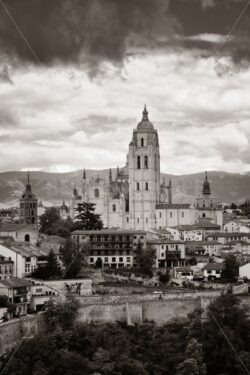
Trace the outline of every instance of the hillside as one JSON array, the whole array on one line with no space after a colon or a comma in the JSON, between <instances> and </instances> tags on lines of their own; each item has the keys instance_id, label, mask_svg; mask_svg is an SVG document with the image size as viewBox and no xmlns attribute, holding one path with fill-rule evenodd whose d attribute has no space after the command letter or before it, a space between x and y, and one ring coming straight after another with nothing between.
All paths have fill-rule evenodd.
<instances>
[{"instance_id":1,"label":"hillside","mask_svg":"<svg viewBox=\"0 0 250 375\"><path fill-rule=\"evenodd\" d=\"M56 204L64 200L68 202L71 198L74 185L81 187L82 171L75 171L68 173L55 173L41 172L33 171L31 175L32 188L38 198L43 200L45 204ZM212 192L220 202L229 203L234 202L239 203L250 197L250 173L243 174L229 173L216 171L214 172L209 172L209 179L211 186ZM192 202L195 196L201 193L204 177L204 173L198 173L186 175L176 176L174 175L162 174L162 178L166 176L166 182L171 176L173 188L173 198L175 202L183 202L185 201ZM26 180L26 172L12 171L0 173L0 207L16 205L19 198L25 186ZM91 170L86 170L87 177L92 179L92 176L108 177L108 170L101 170L97 171ZM114 168L113 175L114 177L116 172Z\"/></svg>"}]
</instances>

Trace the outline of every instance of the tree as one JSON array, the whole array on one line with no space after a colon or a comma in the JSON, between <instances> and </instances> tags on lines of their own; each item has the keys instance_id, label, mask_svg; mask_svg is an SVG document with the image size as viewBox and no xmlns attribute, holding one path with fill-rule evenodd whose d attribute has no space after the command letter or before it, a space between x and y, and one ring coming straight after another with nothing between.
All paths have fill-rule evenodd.
<instances>
[{"instance_id":1,"label":"tree","mask_svg":"<svg viewBox=\"0 0 250 375\"><path fill-rule=\"evenodd\" d=\"M144 250L143 249L142 244L139 240L136 250L136 258L137 268L139 268L141 272L146 274L150 277L152 277L153 273L152 272L152 268L155 261L156 256L155 251L154 249L148 248Z\"/></svg>"},{"instance_id":2,"label":"tree","mask_svg":"<svg viewBox=\"0 0 250 375\"><path fill-rule=\"evenodd\" d=\"M56 235L61 236L65 238L69 237L71 232L75 229L75 224L71 218L69 216L66 220L61 219L60 214L58 209L54 207L51 207L46 209L45 214L41 215L40 222L40 233L46 234L49 235Z\"/></svg>"},{"instance_id":3,"label":"tree","mask_svg":"<svg viewBox=\"0 0 250 375\"><path fill-rule=\"evenodd\" d=\"M203 324L202 330L203 334L199 335L202 340L205 360L209 374L217 374L238 375L246 373L242 367L242 365L238 357L235 353L235 349L239 353L247 352L250 353L250 342L249 338L250 326L250 321L246 309L240 306L240 300L234 295L226 294L219 297L208 306L207 315L207 319Z\"/></svg>"},{"instance_id":4,"label":"tree","mask_svg":"<svg viewBox=\"0 0 250 375\"><path fill-rule=\"evenodd\" d=\"M57 302L50 300L47 305L46 312L46 320L48 327L50 331L54 331L58 329L69 330L73 328L75 321L79 311L79 301L72 297L69 297L66 301L62 302Z\"/></svg>"},{"instance_id":5,"label":"tree","mask_svg":"<svg viewBox=\"0 0 250 375\"><path fill-rule=\"evenodd\" d=\"M176 371L176 375L206 375L206 366L204 362L203 361L203 356L202 345L198 343L198 342L195 338L191 339L187 346L183 362L178 365Z\"/></svg>"},{"instance_id":6,"label":"tree","mask_svg":"<svg viewBox=\"0 0 250 375\"><path fill-rule=\"evenodd\" d=\"M62 273L61 268L56 258L52 249L51 249L49 254L48 255L47 260L47 264L45 265L39 265L39 267L33 272L32 276L36 278L43 279L56 279L60 277Z\"/></svg>"},{"instance_id":7,"label":"tree","mask_svg":"<svg viewBox=\"0 0 250 375\"><path fill-rule=\"evenodd\" d=\"M238 206L234 203L232 201L230 208L230 209L234 210L238 208Z\"/></svg>"},{"instance_id":8,"label":"tree","mask_svg":"<svg viewBox=\"0 0 250 375\"><path fill-rule=\"evenodd\" d=\"M65 278L75 278L79 273L81 269L82 263L82 253L80 249L77 249L77 247L73 241L72 243L71 237L67 238L64 246L62 247L61 251L63 263L65 267Z\"/></svg>"},{"instance_id":9,"label":"tree","mask_svg":"<svg viewBox=\"0 0 250 375\"><path fill-rule=\"evenodd\" d=\"M239 274L239 266L236 259L234 255L228 255L226 258L225 263L225 267L222 271L221 274L221 278L226 280L229 281L235 281L237 278Z\"/></svg>"},{"instance_id":10,"label":"tree","mask_svg":"<svg viewBox=\"0 0 250 375\"><path fill-rule=\"evenodd\" d=\"M101 258L97 258L95 265L97 269L98 268L101 269L103 264L103 263Z\"/></svg>"},{"instance_id":11,"label":"tree","mask_svg":"<svg viewBox=\"0 0 250 375\"><path fill-rule=\"evenodd\" d=\"M170 281L171 277L169 271L165 271L167 272L165 274L161 274L159 277L159 281L164 284L166 284Z\"/></svg>"},{"instance_id":12,"label":"tree","mask_svg":"<svg viewBox=\"0 0 250 375\"><path fill-rule=\"evenodd\" d=\"M103 228L103 223L101 219L101 215L95 213L95 204L91 203L87 203L86 202L82 203L78 203L78 207L75 209L78 213L79 214L75 217L75 221L77 225L78 229L87 230L98 230Z\"/></svg>"}]
</instances>

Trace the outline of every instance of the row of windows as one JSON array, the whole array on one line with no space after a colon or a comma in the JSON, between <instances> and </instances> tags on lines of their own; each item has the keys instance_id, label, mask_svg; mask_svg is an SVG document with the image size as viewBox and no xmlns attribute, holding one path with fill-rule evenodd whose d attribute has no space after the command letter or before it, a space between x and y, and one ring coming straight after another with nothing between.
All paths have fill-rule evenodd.
<instances>
[{"instance_id":1,"label":"row of windows","mask_svg":"<svg viewBox=\"0 0 250 375\"><path fill-rule=\"evenodd\" d=\"M149 191L149 183L147 182L145 182L145 190L148 191ZM136 184L136 190L139 191L140 191L140 184L138 181Z\"/></svg>"},{"instance_id":2,"label":"row of windows","mask_svg":"<svg viewBox=\"0 0 250 375\"><path fill-rule=\"evenodd\" d=\"M143 167L144 169L148 169L149 167L149 159L147 155L145 155L143 159L144 162ZM137 156L137 169L141 169L142 168L142 164L141 161L142 157L141 156Z\"/></svg>"},{"instance_id":3,"label":"row of windows","mask_svg":"<svg viewBox=\"0 0 250 375\"><path fill-rule=\"evenodd\" d=\"M7 265L3 266L0 266L0 273L12 273L13 267L12 269L12 265L8 266Z\"/></svg>"},{"instance_id":4,"label":"row of windows","mask_svg":"<svg viewBox=\"0 0 250 375\"><path fill-rule=\"evenodd\" d=\"M182 218L186 217L185 216L185 214L183 211L181 214ZM173 216L173 214L170 210L170 212L169 214L171 219ZM163 217L162 216L162 214L160 211L159 213L159 218Z\"/></svg>"},{"instance_id":5,"label":"row of windows","mask_svg":"<svg viewBox=\"0 0 250 375\"><path fill-rule=\"evenodd\" d=\"M116 257L112 257L111 261L112 263L116 263L118 261L122 263L125 262L125 258L124 257L120 257L117 259ZM107 257L104 258L104 263L109 263L109 258ZM129 263L131 262L131 258L130 257L126 257L126 262ZM94 258L92 257L90 257L90 263L94 263Z\"/></svg>"}]
</instances>

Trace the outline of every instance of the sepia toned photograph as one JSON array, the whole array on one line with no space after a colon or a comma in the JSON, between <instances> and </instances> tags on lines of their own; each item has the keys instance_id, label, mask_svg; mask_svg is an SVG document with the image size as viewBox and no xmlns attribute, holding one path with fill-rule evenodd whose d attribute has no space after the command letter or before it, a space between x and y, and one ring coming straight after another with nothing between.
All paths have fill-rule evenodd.
<instances>
[{"instance_id":1,"label":"sepia toned photograph","mask_svg":"<svg viewBox=\"0 0 250 375\"><path fill-rule=\"evenodd\" d=\"M0 0L0 375L250 375L250 0Z\"/></svg>"}]
</instances>

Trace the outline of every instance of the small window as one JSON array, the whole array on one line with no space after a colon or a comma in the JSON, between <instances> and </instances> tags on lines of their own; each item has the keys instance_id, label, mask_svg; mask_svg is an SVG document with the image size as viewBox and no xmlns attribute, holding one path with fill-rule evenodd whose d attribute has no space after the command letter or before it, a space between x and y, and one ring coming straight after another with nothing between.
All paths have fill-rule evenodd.
<instances>
[{"instance_id":1,"label":"small window","mask_svg":"<svg viewBox=\"0 0 250 375\"><path fill-rule=\"evenodd\" d=\"M182 218L184 218L184 212L182 212Z\"/></svg>"},{"instance_id":2,"label":"small window","mask_svg":"<svg viewBox=\"0 0 250 375\"><path fill-rule=\"evenodd\" d=\"M170 217L171 219L173 215L171 211L170 213Z\"/></svg>"},{"instance_id":3,"label":"small window","mask_svg":"<svg viewBox=\"0 0 250 375\"><path fill-rule=\"evenodd\" d=\"M137 182L136 187L137 187L137 191L141 190L140 189L140 185L139 182Z\"/></svg>"},{"instance_id":4,"label":"small window","mask_svg":"<svg viewBox=\"0 0 250 375\"><path fill-rule=\"evenodd\" d=\"M145 184L145 190L148 191L149 189L149 185L147 181Z\"/></svg>"},{"instance_id":5,"label":"small window","mask_svg":"<svg viewBox=\"0 0 250 375\"><path fill-rule=\"evenodd\" d=\"M116 212L116 205L114 203L112 206L112 211L115 212Z\"/></svg>"},{"instance_id":6,"label":"small window","mask_svg":"<svg viewBox=\"0 0 250 375\"><path fill-rule=\"evenodd\" d=\"M128 257L126 258L128 263L130 263L130 257Z\"/></svg>"},{"instance_id":7,"label":"small window","mask_svg":"<svg viewBox=\"0 0 250 375\"><path fill-rule=\"evenodd\" d=\"M144 138L141 138L141 147L144 147Z\"/></svg>"},{"instance_id":8,"label":"small window","mask_svg":"<svg viewBox=\"0 0 250 375\"><path fill-rule=\"evenodd\" d=\"M139 156L137 156L137 169L141 169L141 157Z\"/></svg>"},{"instance_id":9,"label":"small window","mask_svg":"<svg viewBox=\"0 0 250 375\"><path fill-rule=\"evenodd\" d=\"M146 224L148 224L148 218L146 218Z\"/></svg>"},{"instance_id":10,"label":"small window","mask_svg":"<svg viewBox=\"0 0 250 375\"><path fill-rule=\"evenodd\" d=\"M144 156L144 168L147 169L148 169L148 156L146 156L148 155Z\"/></svg>"},{"instance_id":11,"label":"small window","mask_svg":"<svg viewBox=\"0 0 250 375\"><path fill-rule=\"evenodd\" d=\"M116 258L114 257L112 257L112 262L115 263L116 262Z\"/></svg>"},{"instance_id":12,"label":"small window","mask_svg":"<svg viewBox=\"0 0 250 375\"><path fill-rule=\"evenodd\" d=\"M139 218L137 218L137 222L139 225Z\"/></svg>"},{"instance_id":13,"label":"small window","mask_svg":"<svg viewBox=\"0 0 250 375\"><path fill-rule=\"evenodd\" d=\"M94 262L94 258L91 257L90 259L90 263L93 263Z\"/></svg>"},{"instance_id":14,"label":"small window","mask_svg":"<svg viewBox=\"0 0 250 375\"><path fill-rule=\"evenodd\" d=\"M94 194L95 198L99 198L99 189L95 189L94 192Z\"/></svg>"},{"instance_id":15,"label":"small window","mask_svg":"<svg viewBox=\"0 0 250 375\"><path fill-rule=\"evenodd\" d=\"M162 216L161 211L159 214L159 218L163 217Z\"/></svg>"}]
</instances>

